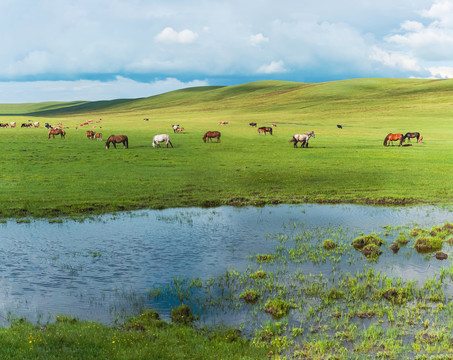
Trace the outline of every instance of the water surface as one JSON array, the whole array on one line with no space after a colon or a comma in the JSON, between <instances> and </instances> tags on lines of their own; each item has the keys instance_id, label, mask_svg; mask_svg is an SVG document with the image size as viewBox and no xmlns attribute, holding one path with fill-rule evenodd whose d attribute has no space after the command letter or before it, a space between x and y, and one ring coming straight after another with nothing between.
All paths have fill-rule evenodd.
<instances>
[{"instance_id":1,"label":"water surface","mask_svg":"<svg viewBox=\"0 0 453 360\"><path fill-rule=\"evenodd\" d=\"M68 220L59 223L37 220L28 224L11 221L0 225L0 320L5 323L8 315L24 317L31 321L52 321L55 315L62 314L111 324L120 311L134 311L132 303L145 296L147 289L168 284L175 277L200 278L204 280L223 273L230 268L244 270L251 262L250 255L276 250L270 234L285 234L313 227L340 228L352 238L360 233L385 232L384 226L414 226L429 227L453 220L453 214L447 209L433 207L385 208L351 205L283 205L274 207L252 208L239 208L225 207L206 209L195 208L154 211L141 211L102 216L96 219L79 222ZM402 265L397 258L386 254L375 267L391 271L394 276L423 281L427 274L436 271L441 265L424 260L423 256L413 256ZM168 317L169 305L164 303L152 305Z\"/></svg>"}]
</instances>

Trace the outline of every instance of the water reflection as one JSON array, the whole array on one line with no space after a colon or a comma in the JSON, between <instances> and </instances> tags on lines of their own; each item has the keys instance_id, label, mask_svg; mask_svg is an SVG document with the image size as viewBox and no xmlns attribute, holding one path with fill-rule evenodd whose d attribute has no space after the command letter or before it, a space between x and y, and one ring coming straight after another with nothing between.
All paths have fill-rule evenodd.
<instances>
[{"instance_id":1,"label":"water reflection","mask_svg":"<svg viewBox=\"0 0 453 360\"><path fill-rule=\"evenodd\" d=\"M224 273L230 267L243 271L250 263L250 255L275 250L275 244L266 234L282 233L287 234L311 227L339 227L352 238L359 233L384 232L383 226L414 226L429 227L453 220L449 209L430 207L402 208L382 208L348 205L284 205L275 207L254 208L172 209L157 211L144 211L99 217L96 221L52 223L45 221L33 221L27 224L11 221L0 225L0 319L5 322L8 314L25 317L32 321L53 319L55 315L61 314L110 323L120 310L131 311L131 302L139 306L145 301L146 288L167 284L176 276L207 278ZM428 272L437 269L421 255L403 249L398 258L387 254L377 263L376 268L391 271L393 276L423 280ZM158 310L168 311L168 304L155 304ZM411 259L400 264L401 255Z\"/></svg>"}]
</instances>

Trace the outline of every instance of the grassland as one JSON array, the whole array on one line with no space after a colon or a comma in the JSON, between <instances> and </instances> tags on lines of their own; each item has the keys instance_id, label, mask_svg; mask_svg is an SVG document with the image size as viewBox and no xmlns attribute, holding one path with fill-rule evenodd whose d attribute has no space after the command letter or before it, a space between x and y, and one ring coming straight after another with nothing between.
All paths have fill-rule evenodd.
<instances>
[{"instance_id":1,"label":"grassland","mask_svg":"<svg viewBox=\"0 0 453 360\"><path fill-rule=\"evenodd\" d=\"M55 217L108 212L127 209L231 205L235 206L311 202L341 202L382 204L453 203L453 190L449 183L453 172L452 144L453 81L378 79L362 79L314 84L269 81L226 87L210 87L192 88L141 99L92 102L9 104L0 105L0 122L16 121L18 125L29 120L55 125L60 122L68 128L66 139L47 139L47 130L30 128L0 129L1 166L0 183L1 217ZM104 134L126 134L129 138L129 149L105 149L104 143L87 140L84 127L76 130L75 126L89 119L102 119L95 130ZM383 147L383 141L388 132L420 131L424 137L424 143L406 147ZM307 132L313 129L317 138L311 139L309 149L295 149L289 142L293 134ZM170 133L174 148L151 148L152 136L162 133ZM256 129L249 126L248 122L257 122L260 127L277 123L273 136L259 136ZM202 136L206 130L221 130L221 143L203 143ZM178 124L186 128L183 133L173 134L171 124ZM229 121L229 126L219 126L218 121Z\"/></svg>"}]
</instances>

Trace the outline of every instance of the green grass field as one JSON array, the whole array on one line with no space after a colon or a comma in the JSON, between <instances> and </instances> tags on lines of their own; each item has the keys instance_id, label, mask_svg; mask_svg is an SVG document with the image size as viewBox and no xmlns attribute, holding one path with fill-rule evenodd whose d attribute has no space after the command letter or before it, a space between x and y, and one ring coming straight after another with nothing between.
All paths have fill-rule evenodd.
<instances>
[{"instance_id":1,"label":"green grass field","mask_svg":"<svg viewBox=\"0 0 453 360\"><path fill-rule=\"evenodd\" d=\"M314 84L269 81L246 84L240 86L191 88L142 99L93 102L20 104L0 104L0 122L16 121L18 128L0 128L1 168L0 189L1 217L35 217L73 216L129 209L229 205L253 205L312 202L345 202L383 204L453 203L453 190L449 183L453 173L453 80L362 79ZM424 138L424 143L406 147L383 147L383 140L388 133L420 131ZM20 128L20 124L29 120L55 125L59 122L68 127L66 139L47 139L47 128ZM89 119L100 120L95 130L104 134L104 142L90 141L85 136L86 127L76 130L75 126ZM129 149L105 149L105 140L109 134L126 134L129 138ZM294 149L289 141L294 133L306 133L313 129L317 137L310 140L308 149ZM162 133L170 134L174 148L152 148L152 136ZM202 136L206 130L218 130L222 132L221 143L203 143ZM260 136L249 122L257 122L259 127L277 123L273 136ZM178 124L186 129L183 133L173 134L171 124ZM229 121L229 126L219 126L218 121Z\"/></svg>"}]
</instances>

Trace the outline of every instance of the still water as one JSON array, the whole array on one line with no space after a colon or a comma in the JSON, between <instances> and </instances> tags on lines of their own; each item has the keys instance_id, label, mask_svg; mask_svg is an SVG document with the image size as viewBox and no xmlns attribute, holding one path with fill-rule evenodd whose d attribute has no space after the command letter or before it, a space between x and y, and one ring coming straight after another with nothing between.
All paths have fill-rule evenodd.
<instances>
[{"instance_id":1,"label":"still water","mask_svg":"<svg viewBox=\"0 0 453 360\"><path fill-rule=\"evenodd\" d=\"M20 224L12 220L0 225L0 322L5 324L9 315L26 318L31 321L52 321L56 315L67 315L76 317L81 320L90 320L111 323L120 311L133 312L131 302L145 296L147 289L168 284L174 277L200 278L204 280L223 273L230 268L244 270L250 262L250 255L275 250L275 243L269 240L269 234L283 234L306 227L340 227L350 235L351 239L359 233L384 232L384 226L412 226L429 227L453 220L453 213L448 209L432 207L385 208L351 205L284 205L274 207L252 208L239 208L225 207L205 209L196 208L130 212L121 214L103 216L82 222L63 220L62 224L38 220ZM402 267L389 256L377 265L385 269L391 267L394 274L408 278L423 279L432 263L408 262ZM164 304L152 304L166 318L168 307Z\"/></svg>"}]
</instances>

